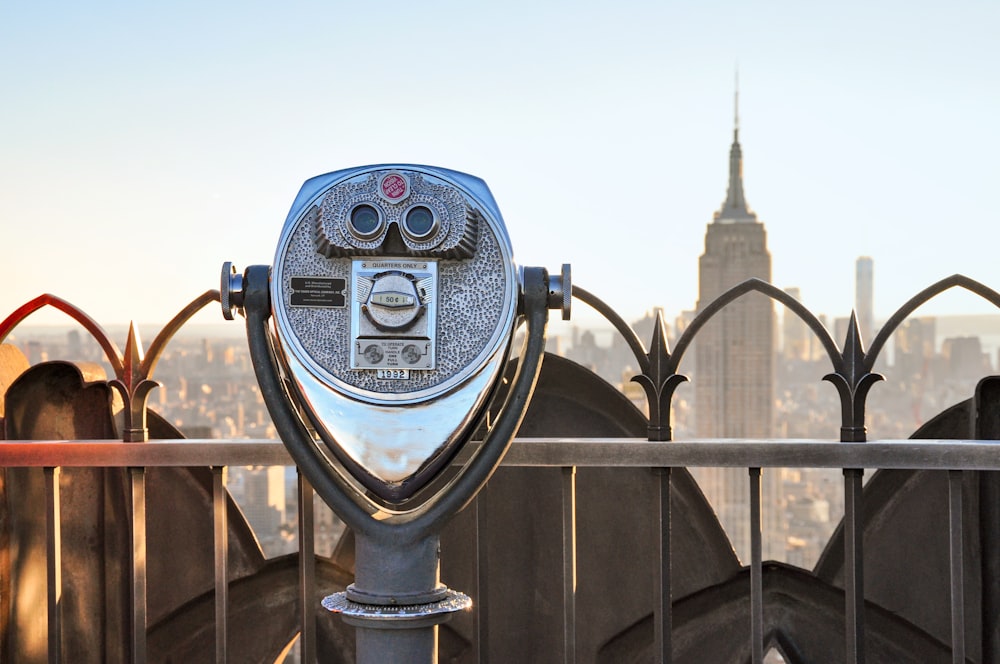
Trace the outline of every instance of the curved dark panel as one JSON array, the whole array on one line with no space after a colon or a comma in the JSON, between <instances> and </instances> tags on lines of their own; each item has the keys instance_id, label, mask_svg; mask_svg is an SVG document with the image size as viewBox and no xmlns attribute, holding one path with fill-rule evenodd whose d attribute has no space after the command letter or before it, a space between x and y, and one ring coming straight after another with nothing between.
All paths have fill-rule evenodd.
<instances>
[{"instance_id":1,"label":"curved dark panel","mask_svg":"<svg viewBox=\"0 0 1000 664\"><path fill-rule=\"evenodd\" d=\"M298 565L297 553L267 561L259 572L230 584L229 591L230 600L228 654L229 662L271 664L299 631ZM200 662L207 664L215 661L214 591L209 591L196 598L149 629L148 636L149 661L164 664L192 664ZM322 661L333 664L354 662L354 633L339 618L321 611L317 621L317 645L322 654ZM335 566L322 559L316 559L317 607L323 595L343 590L352 579Z\"/></svg>"},{"instance_id":2,"label":"curved dark panel","mask_svg":"<svg viewBox=\"0 0 1000 664\"><path fill-rule=\"evenodd\" d=\"M152 625L206 590L214 587L214 535L212 485L212 474L208 468L149 468L146 475L147 521L147 621ZM227 495L227 506L229 526L229 579L234 580L253 574L264 566L265 560L253 532L237 504Z\"/></svg>"},{"instance_id":3,"label":"curved dark panel","mask_svg":"<svg viewBox=\"0 0 1000 664\"><path fill-rule=\"evenodd\" d=\"M974 438L974 423L975 407L974 400L970 398L956 404L937 414L919 428L910 438L915 439L955 439Z\"/></svg>"},{"instance_id":4,"label":"curved dark panel","mask_svg":"<svg viewBox=\"0 0 1000 664\"><path fill-rule=\"evenodd\" d=\"M128 588L123 570L105 567L106 552L122 552L125 534L104 529L104 489L106 478L117 473L103 469L67 468L60 471L63 594L62 603L64 652L80 653L79 662L101 662L101 649L95 646L95 635L104 635L106 624L124 621L118 588ZM6 651L0 659L31 662L45 659L47 623L43 616L46 569L46 499L45 478L41 468L4 468L4 518L8 550L16 553L4 558L6 569L0 571L9 614L3 641ZM6 390L5 438L27 440L100 439L114 436L114 427L109 408L110 393L102 371L65 362L45 362L25 370ZM110 657L124 653L125 642L112 636L105 646Z\"/></svg>"},{"instance_id":5,"label":"curved dark panel","mask_svg":"<svg viewBox=\"0 0 1000 664\"><path fill-rule=\"evenodd\" d=\"M863 493L863 573L866 599L900 616L945 643L951 642L950 603L950 558L948 534L949 504L948 474L944 471L878 470L866 483ZM981 573L979 527L979 473L969 472L963 477L965 612L967 617L980 615ZM974 404L971 399L950 407L927 422L910 438L959 439L972 438ZM844 563L844 535L841 521L813 570L818 579L838 587L843 587ZM966 619L966 651L978 661L981 649L981 627L978 620Z\"/></svg>"},{"instance_id":6,"label":"curved dark panel","mask_svg":"<svg viewBox=\"0 0 1000 664\"><path fill-rule=\"evenodd\" d=\"M72 654L74 662L126 661L128 651L129 597L128 476L124 469L64 468L60 481L63 589L62 599L63 653ZM214 530L212 520L212 472L200 468L150 468L146 474L147 540L147 620L154 630L167 615L179 620L179 611L214 588ZM0 556L0 592L8 601L1 660L32 662L36 652L43 662L47 639L45 619L39 620L38 578L45 579L45 482L42 470L35 468L2 469L4 545L18 555ZM51 361L21 371L2 396L7 404L5 427L8 439L118 439L111 407L112 394L99 367ZM230 579L252 579L266 563L254 536L235 501L228 499ZM232 622L229 633L235 643L286 636L273 634L254 622ZM278 576L289 587L257 585L257 602L296 593L297 579ZM174 427L150 410L148 420L151 438L184 438ZM230 602L235 613L242 611L239 596ZM207 619L207 629L214 629L214 611Z\"/></svg>"},{"instance_id":7,"label":"curved dark panel","mask_svg":"<svg viewBox=\"0 0 1000 664\"><path fill-rule=\"evenodd\" d=\"M488 567L489 657L496 661L536 661L543 652L547 662L558 660L562 651L563 572L562 561L562 502L563 470L556 468L499 468L478 501L488 523L485 554ZM659 476L646 468L579 468L576 472L577 546L577 660L592 661L601 644L651 612L655 599L655 583L659 541L657 519ZM538 383L518 437L646 437L647 419L624 395L595 374L571 361L546 353ZM675 597L724 581L740 568L733 549L696 483L684 468L672 470L673 557L672 577ZM468 592L475 588L475 511L468 509L457 516L442 535L442 578L449 586ZM472 642L472 616L458 616L450 624Z\"/></svg>"},{"instance_id":8,"label":"curved dark panel","mask_svg":"<svg viewBox=\"0 0 1000 664\"><path fill-rule=\"evenodd\" d=\"M844 631L844 596L842 591L825 583L797 567L771 562L763 565L763 614L765 651L772 646L777 647L791 664L846 662ZM674 603L674 662L702 664L706 662L750 662L750 633L749 570L744 569L726 582L703 590ZM867 632L865 648L868 661L898 664L926 664L952 662L948 647L898 616L872 603L865 608ZM651 649L653 626L650 616L601 648L596 661L600 664L625 664L655 661Z\"/></svg>"},{"instance_id":9,"label":"curved dark panel","mask_svg":"<svg viewBox=\"0 0 1000 664\"><path fill-rule=\"evenodd\" d=\"M550 353L546 353L527 413L517 435L523 437L561 436L572 437L645 437L647 421L642 412L619 391L591 371L572 361ZM511 365L508 369L508 375L512 375L515 366Z\"/></svg>"},{"instance_id":10,"label":"curved dark panel","mask_svg":"<svg viewBox=\"0 0 1000 664\"><path fill-rule=\"evenodd\" d=\"M109 411L110 389L105 382L103 370L93 365L81 365L58 361L38 364L25 371L11 384L6 393L5 437L9 439L38 440L60 440L78 438L101 439L115 438L115 428Z\"/></svg>"},{"instance_id":11,"label":"curved dark panel","mask_svg":"<svg viewBox=\"0 0 1000 664\"><path fill-rule=\"evenodd\" d=\"M10 385L30 366L26 357L16 346L0 342L0 435L3 435L4 401L4 397Z\"/></svg>"}]
</instances>

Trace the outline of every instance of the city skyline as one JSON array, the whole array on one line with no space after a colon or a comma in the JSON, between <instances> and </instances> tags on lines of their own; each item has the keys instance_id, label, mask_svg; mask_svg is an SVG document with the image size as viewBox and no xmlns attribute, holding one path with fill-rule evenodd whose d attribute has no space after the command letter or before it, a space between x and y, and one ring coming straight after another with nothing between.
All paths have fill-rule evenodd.
<instances>
[{"instance_id":1,"label":"city skyline","mask_svg":"<svg viewBox=\"0 0 1000 664\"><path fill-rule=\"evenodd\" d=\"M799 288L804 304L815 312L842 317L852 309L854 259L866 254L879 263L874 315L884 318L920 289L957 271L998 288L992 253L1000 230L991 196L997 166L1000 47L990 33L1000 7L968 1L946 6L850 3L833 8L725 3L680 7L641 2L472 8L455 3L297 6L175 5L159 8L31 3L5 9L0 24L0 77L7 92L0 122L0 221L3 225L1 315L46 291L69 300L103 323L163 323L195 296L216 286L222 262L269 264L287 210L302 181L321 173L363 163L412 162L435 164L476 174L490 185L507 222L519 263L550 267L572 262L575 281L633 318L657 305L672 313L693 308L703 225L719 203L732 115L733 72L739 66L741 139L749 164L745 175L755 209L766 210L775 286ZM972 295L950 294L928 305L932 314L994 311Z\"/></svg>"}]
</instances>

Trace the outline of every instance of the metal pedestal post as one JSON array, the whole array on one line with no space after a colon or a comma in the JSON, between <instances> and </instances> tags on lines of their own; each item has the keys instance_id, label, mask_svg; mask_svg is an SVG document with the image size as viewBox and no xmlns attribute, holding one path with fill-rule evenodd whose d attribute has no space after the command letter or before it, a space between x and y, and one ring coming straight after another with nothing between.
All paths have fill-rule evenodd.
<instances>
[{"instance_id":1,"label":"metal pedestal post","mask_svg":"<svg viewBox=\"0 0 1000 664\"><path fill-rule=\"evenodd\" d=\"M405 662L415 664L434 664L437 660L438 626L448 620L453 613L471 607L471 599L466 595L449 589L439 583L439 535L433 534L413 542L393 538L386 540L356 534L355 581L346 591L330 595L323 600L323 606L330 611L341 614L347 623L357 628L356 637L358 664L384 664L390 662Z\"/></svg>"}]
</instances>

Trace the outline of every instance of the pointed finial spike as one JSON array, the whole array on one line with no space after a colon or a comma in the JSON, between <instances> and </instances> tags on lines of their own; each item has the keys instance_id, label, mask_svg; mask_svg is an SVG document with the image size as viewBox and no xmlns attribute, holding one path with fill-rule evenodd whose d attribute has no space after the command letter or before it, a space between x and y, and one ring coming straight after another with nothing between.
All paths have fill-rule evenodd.
<instances>
[{"instance_id":1,"label":"pointed finial spike","mask_svg":"<svg viewBox=\"0 0 1000 664\"><path fill-rule=\"evenodd\" d=\"M654 310L654 329L653 342L659 345L669 356L669 345L667 341L668 336L666 323L663 314L663 309L657 306Z\"/></svg>"},{"instance_id":2,"label":"pointed finial spike","mask_svg":"<svg viewBox=\"0 0 1000 664\"><path fill-rule=\"evenodd\" d=\"M127 349L127 354L133 354L135 359L141 362L144 352L139 333L135 326L134 322L130 322L126 345Z\"/></svg>"},{"instance_id":3,"label":"pointed finial spike","mask_svg":"<svg viewBox=\"0 0 1000 664\"><path fill-rule=\"evenodd\" d=\"M651 375L656 377L656 383L660 384L669 373L670 352L668 348L666 327L662 313L662 309L656 308L654 312L654 322L648 355Z\"/></svg>"},{"instance_id":4,"label":"pointed finial spike","mask_svg":"<svg viewBox=\"0 0 1000 664\"><path fill-rule=\"evenodd\" d=\"M650 355L661 349L666 349L666 337L664 323L661 315L659 311L657 311L655 317L650 345Z\"/></svg>"},{"instance_id":5,"label":"pointed finial spike","mask_svg":"<svg viewBox=\"0 0 1000 664\"><path fill-rule=\"evenodd\" d=\"M132 389L143 377L141 374L141 367L144 353L141 340L138 332L133 322L130 322L123 362L123 373L126 374L120 378Z\"/></svg>"},{"instance_id":6,"label":"pointed finial spike","mask_svg":"<svg viewBox=\"0 0 1000 664\"><path fill-rule=\"evenodd\" d=\"M852 310L848 325L847 334L845 341L845 351L849 343L852 344L857 342L859 335L859 331L856 313Z\"/></svg>"},{"instance_id":7,"label":"pointed finial spike","mask_svg":"<svg viewBox=\"0 0 1000 664\"><path fill-rule=\"evenodd\" d=\"M864 368L865 353L857 321L856 315L852 311L844 343L843 354L845 365L849 370L850 383L855 384L866 371Z\"/></svg>"}]
</instances>

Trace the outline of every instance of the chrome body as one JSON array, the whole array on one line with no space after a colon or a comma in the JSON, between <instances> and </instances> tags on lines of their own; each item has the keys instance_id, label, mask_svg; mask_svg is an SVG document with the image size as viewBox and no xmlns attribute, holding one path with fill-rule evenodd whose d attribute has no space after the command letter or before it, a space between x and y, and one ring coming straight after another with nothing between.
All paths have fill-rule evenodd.
<instances>
[{"instance_id":1,"label":"chrome body","mask_svg":"<svg viewBox=\"0 0 1000 664\"><path fill-rule=\"evenodd\" d=\"M386 485L385 491L415 477L428 462L447 448L460 432L473 424L503 363L504 353L498 353L493 361L461 387L433 400L415 404L374 404L350 398L317 381L312 373L291 354L284 357L285 365L312 424L328 446L335 445L347 459L341 458L349 467L352 463Z\"/></svg>"},{"instance_id":2,"label":"chrome body","mask_svg":"<svg viewBox=\"0 0 1000 664\"><path fill-rule=\"evenodd\" d=\"M331 453L368 489L392 503L407 499L433 477L480 415L499 378L513 335L520 283L506 229L494 199L483 181L461 173L426 166L382 165L342 170L306 181L293 204L278 242L269 288L279 358L311 424ZM375 207L381 217L378 229L368 239L350 231L350 214L360 205ZM433 212L433 226L418 238L404 227L406 213L419 205Z\"/></svg>"}]
</instances>

